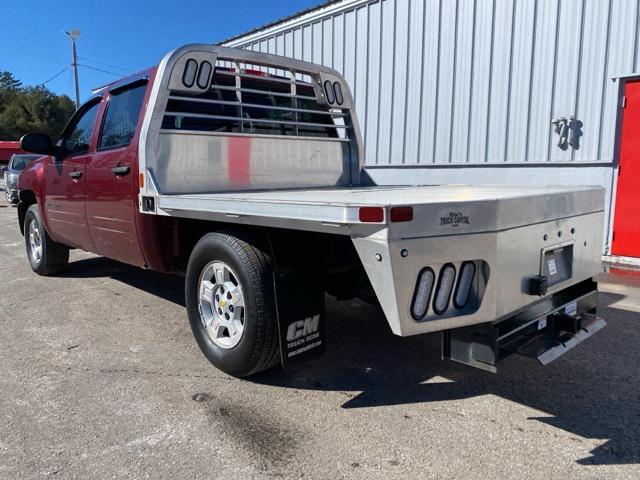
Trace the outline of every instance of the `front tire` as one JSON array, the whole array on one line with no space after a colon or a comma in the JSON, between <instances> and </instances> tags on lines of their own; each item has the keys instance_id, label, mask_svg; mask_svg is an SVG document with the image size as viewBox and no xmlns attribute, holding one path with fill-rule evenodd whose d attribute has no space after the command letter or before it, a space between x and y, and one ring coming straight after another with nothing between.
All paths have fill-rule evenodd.
<instances>
[{"instance_id":1,"label":"front tire","mask_svg":"<svg viewBox=\"0 0 640 480\"><path fill-rule=\"evenodd\" d=\"M272 367L278 362L279 346L277 320L271 263L268 255L255 244L225 233L209 233L198 242L191 253L187 270L185 287L186 305L193 334L203 354L214 366L228 374L238 377L248 376Z\"/></svg>"},{"instance_id":2,"label":"front tire","mask_svg":"<svg viewBox=\"0 0 640 480\"><path fill-rule=\"evenodd\" d=\"M32 270L40 275L49 276L59 273L67 267L69 259L69 248L65 245L56 242L51 239L45 229L37 204L33 204L28 209L25 215L24 226L24 236L28 259Z\"/></svg>"}]
</instances>

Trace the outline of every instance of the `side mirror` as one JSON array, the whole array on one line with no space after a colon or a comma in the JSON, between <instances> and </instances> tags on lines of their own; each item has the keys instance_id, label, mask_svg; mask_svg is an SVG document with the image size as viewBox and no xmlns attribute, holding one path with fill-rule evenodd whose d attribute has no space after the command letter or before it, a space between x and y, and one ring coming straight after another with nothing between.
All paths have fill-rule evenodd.
<instances>
[{"instance_id":1,"label":"side mirror","mask_svg":"<svg viewBox=\"0 0 640 480\"><path fill-rule=\"evenodd\" d=\"M9 169L8 168L7 166L6 166L0 166L0 174L2 174Z\"/></svg>"},{"instance_id":2,"label":"side mirror","mask_svg":"<svg viewBox=\"0 0 640 480\"><path fill-rule=\"evenodd\" d=\"M39 133L29 133L20 138L20 145L23 150L34 153L46 155L53 155L56 153L50 137L48 135Z\"/></svg>"}]
</instances>

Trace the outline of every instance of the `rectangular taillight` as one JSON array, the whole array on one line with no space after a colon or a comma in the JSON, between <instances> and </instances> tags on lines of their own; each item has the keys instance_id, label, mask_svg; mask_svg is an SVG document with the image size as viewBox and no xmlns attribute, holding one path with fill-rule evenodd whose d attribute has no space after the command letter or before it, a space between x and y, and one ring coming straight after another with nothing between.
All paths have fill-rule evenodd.
<instances>
[{"instance_id":1,"label":"rectangular taillight","mask_svg":"<svg viewBox=\"0 0 640 480\"><path fill-rule=\"evenodd\" d=\"M410 206L399 206L390 208L390 222L394 223L405 222L409 222L413 220L413 208Z\"/></svg>"},{"instance_id":2,"label":"rectangular taillight","mask_svg":"<svg viewBox=\"0 0 640 480\"><path fill-rule=\"evenodd\" d=\"M359 207L359 218L360 222L367 223L380 223L384 221L384 211L383 207L371 206L364 207Z\"/></svg>"}]
</instances>

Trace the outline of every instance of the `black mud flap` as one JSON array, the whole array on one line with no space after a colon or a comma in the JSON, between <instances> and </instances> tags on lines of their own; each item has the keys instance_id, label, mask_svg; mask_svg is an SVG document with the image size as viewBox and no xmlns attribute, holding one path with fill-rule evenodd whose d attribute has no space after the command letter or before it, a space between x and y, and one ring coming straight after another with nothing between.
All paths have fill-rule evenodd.
<instances>
[{"instance_id":1,"label":"black mud flap","mask_svg":"<svg viewBox=\"0 0 640 480\"><path fill-rule=\"evenodd\" d=\"M281 362L283 367L319 356L325 352L327 341L327 333L324 300L324 287L322 279L297 275L290 275L275 273L274 280L279 331Z\"/></svg>"}]
</instances>

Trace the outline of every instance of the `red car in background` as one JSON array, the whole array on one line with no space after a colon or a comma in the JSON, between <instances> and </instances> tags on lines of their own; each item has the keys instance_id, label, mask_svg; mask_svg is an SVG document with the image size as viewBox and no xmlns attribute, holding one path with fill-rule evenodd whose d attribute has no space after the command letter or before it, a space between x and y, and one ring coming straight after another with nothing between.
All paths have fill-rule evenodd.
<instances>
[{"instance_id":1,"label":"red car in background","mask_svg":"<svg viewBox=\"0 0 640 480\"><path fill-rule=\"evenodd\" d=\"M4 166L6 167L10 159L13 154L17 154L28 153L20 148L20 142L16 140L17 141L0 141L0 167Z\"/></svg>"},{"instance_id":2,"label":"red car in background","mask_svg":"<svg viewBox=\"0 0 640 480\"><path fill-rule=\"evenodd\" d=\"M14 154L28 153L20 148L20 141L0 141L0 189L6 189L5 180L5 171L7 170L9 161Z\"/></svg>"}]
</instances>

